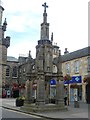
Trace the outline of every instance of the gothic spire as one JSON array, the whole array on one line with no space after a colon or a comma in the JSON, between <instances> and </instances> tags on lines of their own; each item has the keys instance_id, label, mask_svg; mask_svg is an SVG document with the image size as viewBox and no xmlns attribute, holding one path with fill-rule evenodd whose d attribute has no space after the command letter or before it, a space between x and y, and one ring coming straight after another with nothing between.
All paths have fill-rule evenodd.
<instances>
[{"instance_id":1,"label":"gothic spire","mask_svg":"<svg viewBox=\"0 0 90 120\"><path fill-rule=\"evenodd\" d=\"M48 8L47 3L46 5L46 1L44 4L41 5L44 7L43 19L43 23L41 25L41 40L47 40L45 39L49 40L49 23L47 23L47 17L46 8Z\"/></svg>"},{"instance_id":2,"label":"gothic spire","mask_svg":"<svg viewBox=\"0 0 90 120\"><path fill-rule=\"evenodd\" d=\"M47 17L46 8L48 8L47 4L46 6L46 1L45 3L41 5L44 7L43 20L44 23L47 23Z\"/></svg>"}]
</instances>

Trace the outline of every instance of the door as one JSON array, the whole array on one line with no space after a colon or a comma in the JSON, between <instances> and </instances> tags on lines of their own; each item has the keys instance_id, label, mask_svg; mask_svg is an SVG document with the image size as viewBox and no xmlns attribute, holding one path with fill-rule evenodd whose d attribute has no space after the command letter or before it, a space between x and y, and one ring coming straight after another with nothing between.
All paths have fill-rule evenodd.
<instances>
[{"instance_id":1,"label":"door","mask_svg":"<svg viewBox=\"0 0 90 120\"><path fill-rule=\"evenodd\" d=\"M70 88L70 101L73 102L74 100L74 88Z\"/></svg>"}]
</instances>

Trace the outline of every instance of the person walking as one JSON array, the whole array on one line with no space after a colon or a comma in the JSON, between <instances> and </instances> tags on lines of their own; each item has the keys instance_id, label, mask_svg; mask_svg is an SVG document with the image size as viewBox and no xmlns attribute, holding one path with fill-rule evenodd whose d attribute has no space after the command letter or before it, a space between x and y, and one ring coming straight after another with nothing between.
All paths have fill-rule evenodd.
<instances>
[{"instance_id":1,"label":"person walking","mask_svg":"<svg viewBox=\"0 0 90 120\"><path fill-rule=\"evenodd\" d=\"M7 90L7 96L9 99L10 95L10 90Z\"/></svg>"},{"instance_id":2,"label":"person walking","mask_svg":"<svg viewBox=\"0 0 90 120\"><path fill-rule=\"evenodd\" d=\"M64 104L67 105L67 89L65 87L64 96Z\"/></svg>"}]
</instances>

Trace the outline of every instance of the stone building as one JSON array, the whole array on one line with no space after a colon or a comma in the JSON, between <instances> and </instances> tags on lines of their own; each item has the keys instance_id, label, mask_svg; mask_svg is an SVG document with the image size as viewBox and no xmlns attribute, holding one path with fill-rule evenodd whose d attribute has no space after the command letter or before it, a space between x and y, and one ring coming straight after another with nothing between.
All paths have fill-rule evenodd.
<instances>
[{"instance_id":1,"label":"stone building","mask_svg":"<svg viewBox=\"0 0 90 120\"><path fill-rule=\"evenodd\" d=\"M14 84L18 84L19 83L18 80L18 59L15 58L10 56L7 56L7 60L6 73L6 80L7 86L5 88L6 91L10 91L10 96L12 96L11 93L12 95L12 90L14 86ZM7 96L6 95L6 97L7 97Z\"/></svg>"},{"instance_id":2,"label":"stone building","mask_svg":"<svg viewBox=\"0 0 90 120\"><path fill-rule=\"evenodd\" d=\"M76 50L78 51L70 52L70 53L66 50L68 49L65 49L65 53L66 54L62 55L61 59L62 57L62 66L63 76L66 76L64 75L69 74L72 78L72 79L69 84L69 95L70 93L69 97L70 101L74 101L74 94L76 90L77 87L77 94L78 100L86 101L86 83L84 83L84 77L89 74L90 74L90 46L87 47L82 49ZM77 86L75 89L74 85L77 84ZM67 83L64 84L67 86Z\"/></svg>"},{"instance_id":3,"label":"stone building","mask_svg":"<svg viewBox=\"0 0 90 120\"><path fill-rule=\"evenodd\" d=\"M10 45L10 37L8 36L5 37L5 34L4 36L6 29L7 26L6 17L3 24L2 23L2 18L4 9L1 5L0 3L0 88L4 88L4 87L6 83L6 72L7 58L7 49ZM0 91L0 97L1 95L1 89Z\"/></svg>"}]
</instances>

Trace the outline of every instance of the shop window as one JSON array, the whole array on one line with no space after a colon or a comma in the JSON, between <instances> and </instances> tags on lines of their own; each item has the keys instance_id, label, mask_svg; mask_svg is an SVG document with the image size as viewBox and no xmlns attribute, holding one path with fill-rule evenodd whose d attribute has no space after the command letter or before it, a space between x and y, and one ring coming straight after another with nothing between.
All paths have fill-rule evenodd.
<instances>
[{"instance_id":1,"label":"shop window","mask_svg":"<svg viewBox=\"0 0 90 120\"><path fill-rule=\"evenodd\" d=\"M17 75L17 68L18 67L14 66L12 72L12 77L15 77L16 79Z\"/></svg>"},{"instance_id":2,"label":"shop window","mask_svg":"<svg viewBox=\"0 0 90 120\"><path fill-rule=\"evenodd\" d=\"M78 59L76 62L75 60L75 73L79 73L79 70L80 64Z\"/></svg>"},{"instance_id":3,"label":"shop window","mask_svg":"<svg viewBox=\"0 0 90 120\"><path fill-rule=\"evenodd\" d=\"M6 77L9 77L10 75L10 68L11 67L7 66L6 71Z\"/></svg>"}]
</instances>

